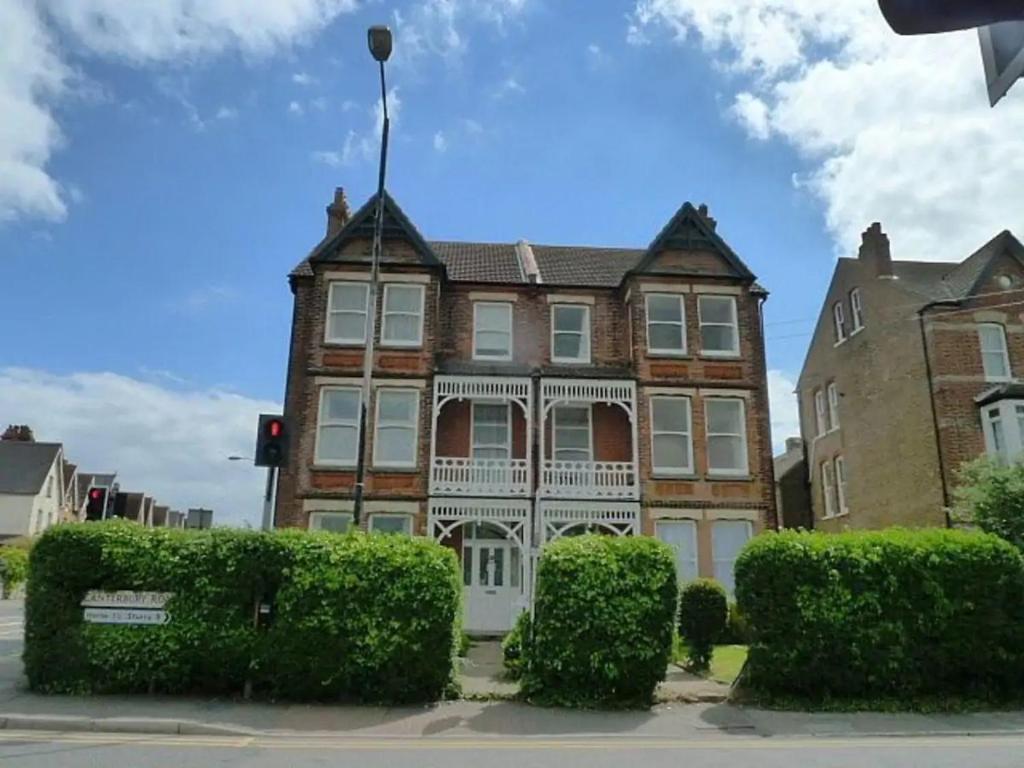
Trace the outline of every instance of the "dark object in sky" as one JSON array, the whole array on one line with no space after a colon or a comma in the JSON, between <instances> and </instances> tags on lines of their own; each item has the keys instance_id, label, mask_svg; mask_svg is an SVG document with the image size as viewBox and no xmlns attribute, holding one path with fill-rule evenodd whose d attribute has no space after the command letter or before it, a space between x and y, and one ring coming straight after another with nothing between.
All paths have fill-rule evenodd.
<instances>
[{"instance_id":1,"label":"dark object in sky","mask_svg":"<svg viewBox=\"0 0 1024 768\"><path fill-rule=\"evenodd\" d=\"M930 34L975 28L1007 21L1024 21L1024 0L879 0L880 9L893 30L902 35Z\"/></svg>"},{"instance_id":2,"label":"dark object in sky","mask_svg":"<svg viewBox=\"0 0 1024 768\"><path fill-rule=\"evenodd\" d=\"M979 32L984 66L990 102L993 107L1004 96L1016 81L1024 76L1024 20L998 23L980 28Z\"/></svg>"},{"instance_id":3,"label":"dark object in sky","mask_svg":"<svg viewBox=\"0 0 1024 768\"><path fill-rule=\"evenodd\" d=\"M287 461L288 433L283 417L279 415L260 414L259 419L254 465L264 467L280 467L285 465Z\"/></svg>"},{"instance_id":4,"label":"dark object in sky","mask_svg":"<svg viewBox=\"0 0 1024 768\"><path fill-rule=\"evenodd\" d=\"M368 28L368 43L371 54L375 60L382 63L389 59L392 49L392 35L390 29L386 26L380 25L376 25Z\"/></svg>"}]
</instances>

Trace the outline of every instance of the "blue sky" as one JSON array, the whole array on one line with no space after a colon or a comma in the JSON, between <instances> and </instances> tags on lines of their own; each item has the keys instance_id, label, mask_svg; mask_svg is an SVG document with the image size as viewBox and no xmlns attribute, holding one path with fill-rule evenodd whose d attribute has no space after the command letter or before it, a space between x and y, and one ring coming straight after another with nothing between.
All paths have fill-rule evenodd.
<instances>
[{"instance_id":1,"label":"blue sky","mask_svg":"<svg viewBox=\"0 0 1024 768\"><path fill-rule=\"evenodd\" d=\"M823 23L817 0L800 13L779 2L467 0L356 3L352 0L284 0L264 18L232 18L232 3L206 17L188 0L170 1L158 15L119 0L17 1L6 26L25 41L20 63L0 62L0 99L21 108L23 134L0 131L0 177L6 161L25 173L0 184L0 278L8 317L22 319L0 346L0 421L32 421L45 439L66 440L82 465L117 464L126 487L151 486L171 504L221 503L236 521L259 494L259 475L235 466L208 467L221 454L249 450L249 415L282 399L291 306L286 274L324 234L324 207L338 184L358 206L372 193L376 172L376 74L365 45L365 27L384 21L396 30L396 53L389 70L393 124L388 187L427 238L644 246L685 200L708 203L722 233L768 288L767 333L778 442L796 427L786 390L795 378L837 254L854 252L857 232L876 218L887 223L898 258L960 259L1001 228L1023 225L1017 205L972 212L951 235L945 195L920 195L921 186L995 200L1019 175L1020 142L999 127L1024 113L1018 93L996 113L987 111L972 39L960 35L899 50L861 3L838 3L849 23L838 31ZM988 131L1010 159L972 154L969 174L990 170L986 187L965 190L956 145L940 146L916 129L946 119L950 133ZM208 446L194 452L176 417L216 420L223 408L222 431L196 427ZM46 115L61 135L41 142L33 120ZM949 78L945 92L919 93L930 77ZM53 83L46 57L57 59L63 72ZM134 455L126 455L123 434L133 434Z\"/></svg>"}]
</instances>

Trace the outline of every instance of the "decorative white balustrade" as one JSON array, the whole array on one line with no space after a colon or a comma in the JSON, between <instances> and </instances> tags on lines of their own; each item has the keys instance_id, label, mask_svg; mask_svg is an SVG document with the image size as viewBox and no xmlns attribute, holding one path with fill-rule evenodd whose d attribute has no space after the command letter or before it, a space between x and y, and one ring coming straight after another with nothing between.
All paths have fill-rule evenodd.
<instances>
[{"instance_id":1,"label":"decorative white balustrade","mask_svg":"<svg viewBox=\"0 0 1024 768\"><path fill-rule=\"evenodd\" d=\"M431 468L430 493L442 495L529 496L531 491L529 462L525 459L489 459L454 457L434 457Z\"/></svg>"},{"instance_id":2,"label":"decorative white balustrade","mask_svg":"<svg viewBox=\"0 0 1024 768\"><path fill-rule=\"evenodd\" d=\"M539 491L541 496L556 498L639 499L639 488L636 470L633 462L596 462L545 460L542 465Z\"/></svg>"}]
</instances>

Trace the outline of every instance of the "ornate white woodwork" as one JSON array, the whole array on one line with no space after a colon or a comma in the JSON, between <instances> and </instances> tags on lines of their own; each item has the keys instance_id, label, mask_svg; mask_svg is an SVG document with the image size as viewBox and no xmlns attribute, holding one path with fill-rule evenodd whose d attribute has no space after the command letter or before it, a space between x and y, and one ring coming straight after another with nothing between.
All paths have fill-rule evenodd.
<instances>
[{"instance_id":1,"label":"ornate white woodwork","mask_svg":"<svg viewBox=\"0 0 1024 768\"><path fill-rule=\"evenodd\" d=\"M526 377L506 377L441 375L434 378L434 400L432 413L430 493L463 496L500 496L529 497L532 491L533 393L533 380ZM522 411L526 425L526 459L478 459L470 457L443 457L437 455L437 431L441 410L448 402L465 400L516 405Z\"/></svg>"},{"instance_id":2,"label":"ornate white woodwork","mask_svg":"<svg viewBox=\"0 0 1024 768\"><path fill-rule=\"evenodd\" d=\"M489 523L500 529L521 548L524 557L528 556L531 542L530 533L532 523L531 502L527 500L506 499L431 498L428 507L427 530L429 536L440 542L444 541L458 528L468 523Z\"/></svg>"},{"instance_id":3,"label":"ornate white woodwork","mask_svg":"<svg viewBox=\"0 0 1024 768\"><path fill-rule=\"evenodd\" d=\"M640 535L640 503L580 501L545 500L538 502L537 520L538 536L541 546L570 532L585 530L602 529L621 536L628 535Z\"/></svg>"},{"instance_id":4,"label":"ornate white woodwork","mask_svg":"<svg viewBox=\"0 0 1024 768\"><path fill-rule=\"evenodd\" d=\"M610 499L639 499L638 448L638 418L636 400L636 382L632 380L614 379L563 379L545 378L540 381L540 425L539 429L541 462L538 495L543 498ZM586 462L562 461L546 458L547 422L554 408L565 405L588 405L607 404L622 408L630 422L632 460L628 462Z\"/></svg>"}]
</instances>

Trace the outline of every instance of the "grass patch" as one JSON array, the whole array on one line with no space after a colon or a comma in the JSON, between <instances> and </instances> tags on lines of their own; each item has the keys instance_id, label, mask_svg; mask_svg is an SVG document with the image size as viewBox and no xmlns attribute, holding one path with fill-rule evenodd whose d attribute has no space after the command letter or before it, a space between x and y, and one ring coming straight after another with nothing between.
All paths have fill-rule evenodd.
<instances>
[{"instance_id":1,"label":"grass patch","mask_svg":"<svg viewBox=\"0 0 1024 768\"><path fill-rule=\"evenodd\" d=\"M747 658L748 649L747 645L716 645L712 659L710 670L700 674L707 679L731 685L739 674ZM674 662L685 666L688 650L685 641L677 637L674 640L672 658Z\"/></svg>"}]
</instances>

